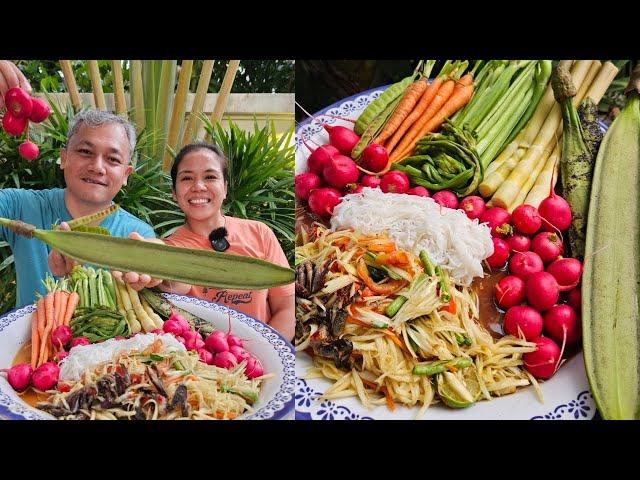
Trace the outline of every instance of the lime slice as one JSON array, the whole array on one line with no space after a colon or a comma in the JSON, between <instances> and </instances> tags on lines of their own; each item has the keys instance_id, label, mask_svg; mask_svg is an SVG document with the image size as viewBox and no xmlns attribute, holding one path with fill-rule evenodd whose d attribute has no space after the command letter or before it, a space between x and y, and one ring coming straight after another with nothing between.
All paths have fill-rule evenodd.
<instances>
[{"instance_id":1,"label":"lime slice","mask_svg":"<svg viewBox=\"0 0 640 480\"><path fill-rule=\"evenodd\" d=\"M475 404L475 399L473 395L469 390L463 381L454 374L450 372L445 372L437 376L437 390L440 397L445 404L452 408L465 408Z\"/></svg>"},{"instance_id":2,"label":"lime slice","mask_svg":"<svg viewBox=\"0 0 640 480\"><path fill-rule=\"evenodd\" d=\"M472 366L463 370L464 381L467 388L471 394L475 402L480 398L482 393L480 387L480 383L478 375L475 366Z\"/></svg>"}]
</instances>

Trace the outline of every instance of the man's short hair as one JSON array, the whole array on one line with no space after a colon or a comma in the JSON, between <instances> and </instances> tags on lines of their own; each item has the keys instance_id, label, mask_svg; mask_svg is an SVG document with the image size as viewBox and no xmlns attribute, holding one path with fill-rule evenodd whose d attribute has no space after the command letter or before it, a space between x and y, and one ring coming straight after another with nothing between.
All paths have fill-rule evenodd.
<instances>
[{"instance_id":1,"label":"man's short hair","mask_svg":"<svg viewBox=\"0 0 640 480\"><path fill-rule=\"evenodd\" d=\"M77 113L69 123L67 138L67 145L69 145L72 138L77 132L80 127L83 123L91 127L97 127L109 124L119 124L124 128L129 142L130 152L130 158L133 157L136 141L136 135L135 128L132 123L122 117L107 111L92 109L84 109Z\"/></svg>"}]
</instances>

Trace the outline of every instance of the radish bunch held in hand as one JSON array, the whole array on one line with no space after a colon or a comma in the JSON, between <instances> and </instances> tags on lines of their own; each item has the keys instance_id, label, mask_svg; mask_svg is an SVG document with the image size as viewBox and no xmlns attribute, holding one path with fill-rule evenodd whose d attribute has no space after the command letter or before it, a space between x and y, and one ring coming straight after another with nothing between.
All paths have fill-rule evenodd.
<instances>
[{"instance_id":1,"label":"radish bunch held in hand","mask_svg":"<svg viewBox=\"0 0 640 480\"><path fill-rule=\"evenodd\" d=\"M36 159L39 154L39 150L36 144L30 141L28 133L28 126L29 122L39 123L45 120L50 114L50 109L46 102L36 97L32 97L25 91L17 86L8 90L4 98L6 109L2 119L2 126L6 133L12 136L21 136L27 129L27 139L19 146L18 151L21 157L30 162Z\"/></svg>"}]
</instances>

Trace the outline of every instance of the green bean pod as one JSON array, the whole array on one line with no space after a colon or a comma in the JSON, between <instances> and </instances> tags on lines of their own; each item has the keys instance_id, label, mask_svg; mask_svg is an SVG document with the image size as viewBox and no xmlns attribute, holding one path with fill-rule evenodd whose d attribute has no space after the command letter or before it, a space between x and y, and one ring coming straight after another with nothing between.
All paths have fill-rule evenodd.
<instances>
[{"instance_id":1,"label":"green bean pod","mask_svg":"<svg viewBox=\"0 0 640 480\"><path fill-rule=\"evenodd\" d=\"M379 133L395 109L401 98L399 95L395 100L391 101L387 106L366 128L359 141L353 149L351 155L351 157L355 160L359 159L363 151Z\"/></svg>"}]
</instances>

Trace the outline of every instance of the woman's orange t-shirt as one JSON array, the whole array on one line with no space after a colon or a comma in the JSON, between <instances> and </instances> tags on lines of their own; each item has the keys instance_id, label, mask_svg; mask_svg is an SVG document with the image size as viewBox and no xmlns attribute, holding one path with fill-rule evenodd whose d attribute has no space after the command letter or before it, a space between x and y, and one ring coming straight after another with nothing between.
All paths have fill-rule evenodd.
<instances>
[{"instance_id":1,"label":"woman's orange t-shirt","mask_svg":"<svg viewBox=\"0 0 640 480\"><path fill-rule=\"evenodd\" d=\"M227 217L225 226L228 232L227 239L230 245L225 253L247 256L262 259L282 266L289 267L286 257L275 235L269 227L262 223L257 221ZM269 323L271 318L271 314L268 301L268 296L291 296L293 303L294 283L286 285L262 290L239 290L225 289L219 290L211 287L193 286L188 295L226 305L264 322ZM181 247L196 248L212 250L211 244L208 238L196 234L184 225L164 240L167 244Z\"/></svg>"}]
</instances>

